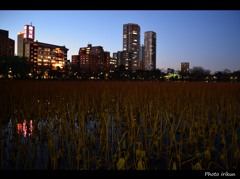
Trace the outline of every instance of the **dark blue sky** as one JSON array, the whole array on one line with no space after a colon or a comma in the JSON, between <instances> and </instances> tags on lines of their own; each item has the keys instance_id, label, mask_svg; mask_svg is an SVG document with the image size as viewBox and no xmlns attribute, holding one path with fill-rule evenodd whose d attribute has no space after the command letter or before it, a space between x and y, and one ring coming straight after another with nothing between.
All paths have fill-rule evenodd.
<instances>
[{"instance_id":1,"label":"dark blue sky","mask_svg":"<svg viewBox=\"0 0 240 179\"><path fill-rule=\"evenodd\" d=\"M110 52L111 56L113 52L122 51L122 38L123 24L130 23L138 23L141 29L141 44L144 44L144 31L155 31L157 34L157 68L164 69L171 68L178 70L181 62L186 61L190 62L190 68L196 66L200 66L213 72L228 69L232 71L240 70L240 10L145 10L109 10L105 11L101 10L67 10L59 11L61 10L50 11L46 10L40 11L24 11L16 10L12 11L2 10L0 13L0 29L9 30L9 37L15 40L15 46L17 51L17 36L18 32L23 31L23 26L31 23L35 26L35 39L41 42L59 45L64 45L69 48L68 55L68 60L73 55L78 54L79 47L85 47L89 42L94 46L103 46L104 50Z\"/></svg>"}]
</instances>

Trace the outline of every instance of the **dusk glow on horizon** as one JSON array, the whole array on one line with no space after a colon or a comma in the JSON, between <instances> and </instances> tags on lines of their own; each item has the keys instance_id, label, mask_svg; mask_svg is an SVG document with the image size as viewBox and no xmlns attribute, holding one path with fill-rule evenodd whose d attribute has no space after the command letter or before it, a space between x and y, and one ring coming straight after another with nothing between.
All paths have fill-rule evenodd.
<instances>
[{"instance_id":1,"label":"dusk glow on horizon","mask_svg":"<svg viewBox=\"0 0 240 179\"><path fill-rule=\"evenodd\" d=\"M72 55L77 55L80 47L86 47L89 43L95 46L102 46L105 51L109 51L111 57L114 52L123 51L123 24L134 23L139 25L141 33L140 40L140 44L144 44L144 32L149 31L156 31L157 47L156 67L165 70L169 67L179 71L180 62L189 62L191 68L198 66L208 69L213 73L217 71L222 71L229 68L232 72L240 70L240 10L60 10L51 11L49 10L25 10L0 10L0 29L9 31L9 38L15 40L15 52L17 56L17 35L24 30L24 25L28 25L32 24L35 28L35 41L57 45L64 46L69 49L67 59L71 60Z\"/></svg>"}]
</instances>

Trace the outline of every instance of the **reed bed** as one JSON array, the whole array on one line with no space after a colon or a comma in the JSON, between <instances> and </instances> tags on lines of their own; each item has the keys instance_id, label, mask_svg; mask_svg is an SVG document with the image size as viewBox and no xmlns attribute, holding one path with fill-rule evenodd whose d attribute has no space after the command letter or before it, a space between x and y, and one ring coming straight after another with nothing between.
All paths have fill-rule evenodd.
<instances>
[{"instance_id":1,"label":"reed bed","mask_svg":"<svg viewBox=\"0 0 240 179\"><path fill-rule=\"evenodd\" d=\"M0 81L0 131L1 147L0 152L1 158L0 163L1 169L48 169L107 170L182 170L186 169L193 170L204 169L208 170L217 169L225 170L236 169L240 168L240 83L160 82L119 82L97 81ZM26 130L17 126L22 124L26 120ZM32 128L30 129L30 120L32 120Z\"/></svg>"}]
</instances>

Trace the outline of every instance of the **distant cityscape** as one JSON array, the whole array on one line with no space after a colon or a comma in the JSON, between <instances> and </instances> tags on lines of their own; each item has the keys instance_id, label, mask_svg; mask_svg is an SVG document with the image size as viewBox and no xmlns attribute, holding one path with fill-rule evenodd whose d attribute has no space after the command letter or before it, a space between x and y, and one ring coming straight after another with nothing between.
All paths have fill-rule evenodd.
<instances>
[{"instance_id":1,"label":"distant cityscape","mask_svg":"<svg viewBox=\"0 0 240 179\"><path fill-rule=\"evenodd\" d=\"M179 70L175 70L171 68L167 68L167 70L163 71L156 69L156 53L157 49L156 42L157 34L153 31L148 31L144 32L144 44L140 44L140 25L133 23L129 23L127 24L123 24L123 46L122 50L115 52L114 51L111 57L110 52L104 50L103 46L94 46L88 43L86 47L80 47L78 54L71 56L71 62L68 58L67 54L69 49L67 47L43 42L35 41L35 28L32 24L24 26L23 32L19 32L17 36L17 56L15 56L15 41L9 38L8 31L0 29L0 78L41 79L104 79L149 80L179 80L222 81L240 81L240 70L233 72L227 69L221 72L219 71L211 74L210 70L207 70L200 66L194 67L190 70L190 64L186 61L181 62ZM23 67L25 63L25 72L18 73L21 65L13 65L16 61L21 62ZM12 57L19 60L7 60Z\"/></svg>"}]
</instances>

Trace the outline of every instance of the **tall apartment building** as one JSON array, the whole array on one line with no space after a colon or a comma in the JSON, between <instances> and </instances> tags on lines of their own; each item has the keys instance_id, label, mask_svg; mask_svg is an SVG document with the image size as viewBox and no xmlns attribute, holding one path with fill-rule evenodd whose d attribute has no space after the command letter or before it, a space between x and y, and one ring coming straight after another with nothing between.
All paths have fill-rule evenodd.
<instances>
[{"instance_id":1,"label":"tall apartment building","mask_svg":"<svg viewBox=\"0 0 240 179\"><path fill-rule=\"evenodd\" d=\"M113 54L113 58L117 59L117 66L119 67L120 65L124 65L125 69L126 70L130 70L131 72L132 60L132 52L124 51L119 51L114 53Z\"/></svg>"},{"instance_id":2,"label":"tall apartment building","mask_svg":"<svg viewBox=\"0 0 240 179\"><path fill-rule=\"evenodd\" d=\"M9 32L6 30L4 30L0 29L0 56L14 56L15 45L15 41L14 40L9 38Z\"/></svg>"},{"instance_id":3,"label":"tall apartment building","mask_svg":"<svg viewBox=\"0 0 240 179\"><path fill-rule=\"evenodd\" d=\"M145 61L144 66L145 70L155 70L156 68L156 33L152 31L148 31L144 33L144 39L145 55Z\"/></svg>"},{"instance_id":4,"label":"tall apartment building","mask_svg":"<svg viewBox=\"0 0 240 179\"><path fill-rule=\"evenodd\" d=\"M139 69L139 60L140 42L140 26L137 24L132 23L128 23L123 25L123 51L126 51L132 54L132 57L130 63L129 69L133 72L134 72Z\"/></svg>"}]
</instances>

